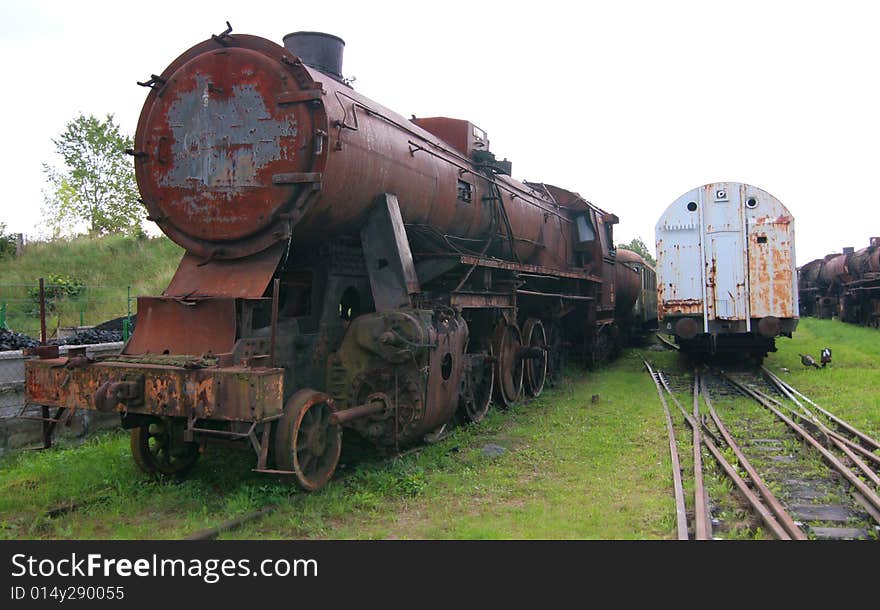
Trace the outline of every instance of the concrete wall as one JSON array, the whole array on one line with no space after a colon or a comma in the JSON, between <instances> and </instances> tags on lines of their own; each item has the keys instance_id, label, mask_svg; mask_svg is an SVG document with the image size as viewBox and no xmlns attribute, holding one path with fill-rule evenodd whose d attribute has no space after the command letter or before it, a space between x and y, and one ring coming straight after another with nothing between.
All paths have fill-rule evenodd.
<instances>
[{"instance_id":1,"label":"concrete wall","mask_svg":"<svg viewBox=\"0 0 880 610\"><path fill-rule=\"evenodd\" d=\"M0 456L12 450L41 444L41 422L17 419L24 403L24 358L21 351L0 352ZM114 414L104 414L91 411L85 411L74 414L69 427L65 426L56 430L55 437L83 437L93 430L118 426L119 418ZM117 354L123 346L122 342L69 347L86 347L87 355L92 357ZM68 346L62 346L58 349L62 355L67 354ZM38 407L30 407L29 412L39 413Z\"/></svg>"}]
</instances>

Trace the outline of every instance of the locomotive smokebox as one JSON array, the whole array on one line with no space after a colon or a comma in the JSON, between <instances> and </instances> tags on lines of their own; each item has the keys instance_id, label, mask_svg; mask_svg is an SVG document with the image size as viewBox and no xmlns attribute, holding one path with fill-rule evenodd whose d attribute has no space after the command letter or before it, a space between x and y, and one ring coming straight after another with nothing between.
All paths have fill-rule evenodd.
<instances>
[{"instance_id":1,"label":"locomotive smokebox","mask_svg":"<svg viewBox=\"0 0 880 610\"><path fill-rule=\"evenodd\" d=\"M318 32L301 31L288 34L283 37L283 42L286 49L298 57L307 65L336 77L336 79L342 80L342 64L345 42L339 37L329 34Z\"/></svg>"}]
</instances>

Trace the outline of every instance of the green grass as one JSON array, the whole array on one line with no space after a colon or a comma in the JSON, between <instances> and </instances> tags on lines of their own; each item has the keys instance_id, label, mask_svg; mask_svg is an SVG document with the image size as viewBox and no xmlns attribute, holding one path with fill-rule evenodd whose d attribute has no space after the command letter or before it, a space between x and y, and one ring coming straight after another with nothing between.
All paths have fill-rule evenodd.
<instances>
[{"instance_id":1,"label":"green grass","mask_svg":"<svg viewBox=\"0 0 880 610\"><path fill-rule=\"evenodd\" d=\"M770 355L765 362L768 368L819 404L875 438L880 436L880 337L878 330L834 321L803 318L792 339L777 339L778 352ZM832 363L822 370L801 365L799 354L810 354L818 361L822 347L830 347L833 352Z\"/></svg>"},{"instance_id":2,"label":"green grass","mask_svg":"<svg viewBox=\"0 0 880 610\"><path fill-rule=\"evenodd\" d=\"M76 239L29 243L21 257L0 260L0 302L6 302L8 325L14 330L34 334L40 327L35 308L37 301L29 296L28 289L36 287L39 278L55 275L73 278L89 287L77 302L63 300L58 305L56 313L47 315L47 325L52 329L61 326L74 326L80 324L80 310L84 309L83 323L93 324L126 314L127 286L131 287L131 296L159 295L168 284L183 254L182 249L165 237L141 238L113 235L97 238L80 237Z\"/></svg>"},{"instance_id":3,"label":"green grass","mask_svg":"<svg viewBox=\"0 0 880 610\"><path fill-rule=\"evenodd\" d=\"M271 503L280 507L272 516L230 535L237 537L391 538L668 538L673 534L672 503L668 480L669 460L662 420L652 385L635 353L630 353L609 368L576 379L571 377L538 399L505 412L494 412L481 425L458 428L447 440L396 460L346 447L337 477L321 492L307 495L285 482L250 472L254 457L250 449L211 448L187 480L180 483L160 483L138 474L128 454L127 437L119 433L96 437L81 447L18 454L0 461L0 536L10 538L177 538ZM51 508L82 498L91 503L52 519L44 514ZM505 453L488 458L481 449L488 443L504 446Z\"/></svg>"},{"instance_id":4,"label":"green grass","mask_svg":"<svg viewBox=\"0 0 880 610\"><path fill-rule=\"evenodd\" d=\"M670 463L664 418L653 384L643 368L641 356L667 371L686 371L675 352L629 349L614 364L595 372L570 371L568 377L537 400L516 406L508 412L493 411L483 424L458 428L447 440L399 458L386 458L356 445L347 433L342 462L336 476L324 490L308 495L285 481L251 472L255 460L250 448L211 447L185 482L157 482L137 472L129 455L127 436L120 432L94 437L82 446L16 454L0 459L0 538L178 538L264 506L278 506L272 515L223 536L238 538L477 539L670 539L676 537ZM779 352L769 356L766 364L822 405L874 435L880 437L880 410L876 389L880 383L876 330L817 320L803 320L794 340L778 340ZM766 537L736 504L729 506L730 537ZM817 353L826 344L834 350L834 363L824 370L804 369L797 353ZM679 443L685 473L690 463L690 435L680 430ZM86 501L66 514L49 518L46 511L73 501ZM489 442L506 448L503 454L491 458L482 451ZM717 488L730 487L719 478L708 483ZM704 452L705 464L714 460Z\"/></svg>"}]
</instances>

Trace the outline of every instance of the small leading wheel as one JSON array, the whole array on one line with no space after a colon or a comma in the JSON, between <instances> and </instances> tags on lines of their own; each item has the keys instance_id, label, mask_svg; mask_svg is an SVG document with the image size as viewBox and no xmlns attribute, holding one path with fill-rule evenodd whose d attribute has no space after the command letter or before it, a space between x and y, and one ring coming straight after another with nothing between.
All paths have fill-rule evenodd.
<instances>
[{"instance_id":1,"label":"small leading wheel","mask_svg":"<svg viewBox=\"0 0 880 610\"><path fill-rule=\"evenodd\" d=\"M199 455L198 444L183 441L184 425L169 418L162 418L132 429L130 435L131 453L136 464L143 471L149 474L181 477L197 462Z\"/></svg>"},{"instance_id":2,"label":"small leading wheel","mask_svg":"<svg viewBox=\"0 0 880 610\"><path fill-rule=\"evenodd\" d=\"M548 357L547 341L543 325L540 320L529 318L523 326L523 333L525 344L530 353L524 360L525 368L526 391L530 396L537 397L541 394L547 377L548 367Z\"/></svg>"},{"instance_id":3,"label":"small leading wheel","mask_svg":"<svg viewBox=\"0 0 880 610\"><path fill-rule=\"evenodd\" d=\"M483 420L489 411L494 387L495 373L491 344L486 351L467 354L468 362L463 392L459 399L459 416L468 422L477 423Z\"/></svg>"},{"instance_id":4,"label":"small leading wheel","mask_svg":"<svg viewBox=\"0 0 880 610\"><path fill-rule=\"evenodd\" d=\"M307 491L314 491L324 486L332 476L338 464L341 450L342 436L342 425L330 423L330 417L333 412L333 403L331 397L326 394L308 389L304 389L295 393L286 403L282 417L278 421L275 437L275 457L277 466L281 469L291 471L295 474L298 484Z\"/></svg>"},{"instance_id":5,"label":"small leading wheel","mask_svg":"<svg viewBox=\"0 0 880 610\"><path fill-rule=\"evenodd\" d=\"M523 376L523 360L520 354L522 343L520 332L516 326L502 322L497 326L493 338L493 350L496 359L495 364L495 394L501 407L511 407L518 399L522 388Z\"/></svg>"}]
</instances>

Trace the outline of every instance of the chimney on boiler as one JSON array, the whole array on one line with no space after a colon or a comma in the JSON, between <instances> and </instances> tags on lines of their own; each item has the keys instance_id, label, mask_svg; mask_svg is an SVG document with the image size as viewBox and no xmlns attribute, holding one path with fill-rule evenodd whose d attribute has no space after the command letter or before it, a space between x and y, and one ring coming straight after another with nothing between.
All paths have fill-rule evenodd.
<instances>
[{"instance_id":1,"label":"chimney on boiler","mask_svg":"<svg viewBox=\"0 0 880 610\"><path fill-rule=\"evenodd\" d=\"M304 64L327 74L339 81L343 81L342 70L342 62L345 43L342 39L334 35L318 32L301 31L287 34L283 38L283 42L286 49L301 59Z\"/></svg>"}]
</instances>

